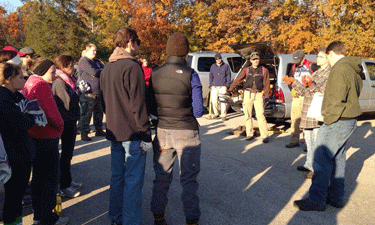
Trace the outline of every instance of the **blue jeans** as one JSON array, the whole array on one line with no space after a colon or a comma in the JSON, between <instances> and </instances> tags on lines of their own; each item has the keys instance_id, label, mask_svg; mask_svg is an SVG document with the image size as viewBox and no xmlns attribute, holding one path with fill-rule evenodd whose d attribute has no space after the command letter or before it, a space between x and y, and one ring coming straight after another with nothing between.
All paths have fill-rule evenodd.
<instances>
[{"instance_id":1,"label":"blue jeans","mask_svg":"<svg viewBox=\"0 0 375 225\"><path fill-rule=\"evenodd\" d=\"M111 176L110 191L109 214L110 219L118 224L137 225L141 223L142 219L142 188L144 181L146 153L142 153L140 145L141 141L131 141L123 142L111 141L111 170L112 174Z\"/></svg>"},{"instance_id":2,"label":"blue jeans","mask_svg":"<svg viewBox=\"0 0 375 225\"><path fill-rule=\"evenodd\" d=\"M309 170L313 171L313 165L314 155L316 148L316 139L319 128L315 128L313 129L305 129L304 132L304 136L306 143L307 149L306 160L304 166L304 167L309 169Z\"/></svg>"},{"instance_id":3,"label":"blue jeans","mask_svg":"<svg viewBox=\"0 0 375 225\"><path fill-rule=\"evenodd\" d=\"M314 174L312 178L312 183L309 192L309 199L319 205L324 205L327 198L338 203L343 202L344 190L344 183L346 160L346 143L349 138L356 128L356 119L352 119L348 120L341 120L329 125L324 124L320 127L317 135L316 144L317 147L315 151L313 167L314 171Z\"/></svg>"}]
</instances>

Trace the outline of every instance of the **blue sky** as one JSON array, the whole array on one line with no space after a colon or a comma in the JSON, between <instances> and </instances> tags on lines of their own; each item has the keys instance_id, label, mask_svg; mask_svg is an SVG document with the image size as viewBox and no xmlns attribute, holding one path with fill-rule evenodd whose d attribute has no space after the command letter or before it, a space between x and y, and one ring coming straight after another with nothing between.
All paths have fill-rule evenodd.
<instances>
[{"instance_id":1,"label":"blue sky","mask_svg":"<svg viewBox=\"0 0 375 225\"><path fill-rule=\"evenodd\" d=\"M22 4L20 0L0 0L0 4L1 6L5 6L6 9L9 10L6 6L11 5L9 6L11 6L11 10L16 11L17 7L21 6Z\"/></svg>"}]
</instances>

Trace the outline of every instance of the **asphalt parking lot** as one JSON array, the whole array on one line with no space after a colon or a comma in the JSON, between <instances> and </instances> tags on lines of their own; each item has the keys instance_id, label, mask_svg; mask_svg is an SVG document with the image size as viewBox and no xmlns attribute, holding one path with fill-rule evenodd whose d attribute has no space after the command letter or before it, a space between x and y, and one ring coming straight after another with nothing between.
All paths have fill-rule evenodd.
<instances>
[{"instance_id":1,"label":"asphalt parking lot","mask_svg":"<svg viewBox=\"0 0 375 225\"><path fill-rule=\"evenodd\" d=\"M328 206L325 212L300 212L293 206L293 202L306 196L311 180L305 178L306 173L295 170L298 165L303 165L305 158L305 154L302 147L290 149L284 148L289 140L289 134L276 132L271 135L269 144L263 144L260 138L247 142L243 136L230 135L229 133L244 122L243 115L236 113L230 113L227 121L199 119L202 145L201 170L199 177L200 186L199 191L202 214L200 224L207 225L287 224L375 224L375 215L372 210L375 203L375 149L374 145L375 121L374 117L362 118L358 123L358 128L349 140L347 156L345 208L339 209ZM78 135L72 166L73 180L85 183L80 197L73 199L63 199L63 215L70 217L70 224L75 225L85 224L96 225L110 224L108 217L108 205L110 174L110 143L102 137L93 137L93 142L83 142ZM169 201L166 213L166 219L169 225L184 225L184 219L182 205L180 198L181 192L178 176L178 165L176 162L173 181L169 194ZM145 179L143 190L143 224L153 224L153 218L150 209L152 182L154 175L152 164L152 152L148 152ZM24 225L32 224L32 210L27 208L24 212ZM280 124L278 128L284 128L285 124Z\"/></svg>"}]
</instances>

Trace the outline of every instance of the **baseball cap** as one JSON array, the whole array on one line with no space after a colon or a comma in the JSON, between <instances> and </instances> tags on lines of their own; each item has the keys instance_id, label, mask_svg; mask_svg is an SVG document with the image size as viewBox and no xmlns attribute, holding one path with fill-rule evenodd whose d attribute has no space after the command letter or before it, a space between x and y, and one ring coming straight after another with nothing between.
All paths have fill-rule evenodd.
<instances>
[{"instance_id":1,"label":"baseball cap","mask_svg":"<svg viewBox=\"0 0 375 225\"><path fill-rule=\"evenodd\" d=\"M23 47L25 48L20 49L20 52L25 54L26 55L36 54L34 53L36 52L32 49L28 47Z\"/></svg>"},{"instance_id":2,"label":"baseball cap","mask_svg":"<svg viewBox=\"0 0 375 225\"><path fill-rule=\"evenodd\" d=\"M222 57L220 53L218 53L215 55L215 59L222 59Z\"/></svg>"},{"instance_id":3,"label":"baseball cap","mask_svg":"<svg viewBox=\"0 0 375 225\"><path fill-rule=\"evenodd\" d=\"M293 59L294 63L300 63L305 55L305 53L301 50L296 50L293 55Z\"/></svg>"},{"instance_id":4,"label":"baseball cap","mask_svg":"<svg viewBox=\"0 0 375 225\"><path fill-rule=\"evenodd\" d=\"M22 53L17 50L17 49L12 46L6 46L1 50L8 50L17 52L17 54L21 57L25 56L25 53Z\"/></svg>"}]
</instances>

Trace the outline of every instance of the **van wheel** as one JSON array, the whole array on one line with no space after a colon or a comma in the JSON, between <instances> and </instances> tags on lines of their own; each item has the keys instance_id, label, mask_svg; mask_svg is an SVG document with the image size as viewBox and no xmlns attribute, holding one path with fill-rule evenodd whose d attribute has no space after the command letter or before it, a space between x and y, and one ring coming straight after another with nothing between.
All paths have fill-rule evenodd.
<instances>
[{"instance_id":1,"label":"van wheel","mask_svg":"<svg viewBox=\"0 0 375 225\"><path fill-rule=\"evenodd\" d=\"M276 123L276 120L279 118L270 117L266 117L267 123Z\"/></svg>"}]
</instances>

